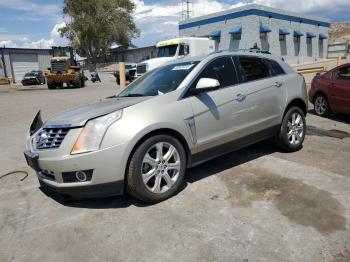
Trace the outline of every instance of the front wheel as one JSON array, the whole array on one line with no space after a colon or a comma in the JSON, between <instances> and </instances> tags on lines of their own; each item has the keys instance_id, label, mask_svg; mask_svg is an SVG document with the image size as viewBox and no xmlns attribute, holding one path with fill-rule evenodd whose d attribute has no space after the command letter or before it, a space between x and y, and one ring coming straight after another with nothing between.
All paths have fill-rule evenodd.
<instances>
[{"instance_id":1,"label":"front wheel","mask_svg":"<svg viewBox=\"0 0 350 262\"><path fill-rule=\"evenodd\" d=\"M306 130L306 123L305 116L303 112L300 108L296 107L291 107L287 112L284 117L279 131L276 137L275 141L277 146L283 150L289 152L294 152L300 150L302 147L303 142L305 138Z\"/></svg>"},{"instance_id":2,"label":"front wheel","mask_svg":"<svg viewBox=\"0 0 350 262\"><path fill-rule=\"evenodd\" d=\"M315 97L314 102L314 109L317 115L320 116L324 117L330 114L330 109L329 104L327 99L324 95L320 94L319 94Z\"/></svg>"},{"instance_id":3,"label":"front wheel","mask_svg":"<svg viewBox=\"0 0 350 262\"><path fill-rule=\"evenodd\" d=\"M73 84L74 88L81 88L82 86L81 76L79 72L75 72L74 78L73 80Z\"/></svg>"},{"instance_id":4,"label":"front wheel","mask_svg":"<svg viewBox=\"0 0 350 262\"><path fill-rule=\"evenodd\" d=\"M147 139L141 144L137 148L131 157L127 174L127 191L133 196L141 200L148 202L160 202L174 195L180 188L186 169L186 153L181 143L173 137L168 135L157 135Z\"/></svg>"}]
</instances>

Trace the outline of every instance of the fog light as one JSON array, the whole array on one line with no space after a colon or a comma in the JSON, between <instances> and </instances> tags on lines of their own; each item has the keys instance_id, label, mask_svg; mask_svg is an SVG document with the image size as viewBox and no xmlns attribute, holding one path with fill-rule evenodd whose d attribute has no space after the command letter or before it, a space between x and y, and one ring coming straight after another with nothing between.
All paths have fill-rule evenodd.
<instances>
[{"instance_id":1,"label":"fog light","mask_svg":"<svg viewBox=\"0 0 350 262\"><path fill-rule=\"evenodd\" d=\"M87 181L87 176L85 172L81 171L77 171L75 174L76 177L78 181L83 182Z\"/></svg>"}]
</instances>

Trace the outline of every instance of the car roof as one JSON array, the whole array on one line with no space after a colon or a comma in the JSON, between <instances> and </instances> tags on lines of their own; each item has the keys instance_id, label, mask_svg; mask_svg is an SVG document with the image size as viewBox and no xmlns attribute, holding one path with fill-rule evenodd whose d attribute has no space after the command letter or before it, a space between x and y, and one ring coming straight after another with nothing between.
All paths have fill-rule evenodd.
<instances>
[{"instance_id":1,"label":"car roof","mask_svg":"<svg viewBox=\"0 0 350 262\"><path fill-rule=\"evenodd\" d=\"M205 55L193 57L188 57L180 60L172 61L169 62L165 65L175 65L180 63L193 62L201 62L205 60L208 61L213 59L217 57L226 56L249 56L256 57L273 60L279 63L287 73L295 73L295 70L282 60L282 57L280 57L264 52L257 50L253 50L250 49L246 50L222 50L210 53Z\"/></svg>"},{"instance_id":2,"label":"car roof","mask_svg":"<svg viewBox=\"0 0 350 262\"><path fill-rule=\"evenodd\" d=\"M209 54L193 57L188 57L180 60L174 61L169 62L168 64L176 64L186 62L192 62L201 61L207 58L211 59L217 57L228 55L233 56L241 56L239 55L245 56L249 56L258 57L262 58L275 60L282 61L281 57L278 57L268 53L260 51L244 50L219 50L221 51L216 51Z\"/></svg>"}]
</instances>

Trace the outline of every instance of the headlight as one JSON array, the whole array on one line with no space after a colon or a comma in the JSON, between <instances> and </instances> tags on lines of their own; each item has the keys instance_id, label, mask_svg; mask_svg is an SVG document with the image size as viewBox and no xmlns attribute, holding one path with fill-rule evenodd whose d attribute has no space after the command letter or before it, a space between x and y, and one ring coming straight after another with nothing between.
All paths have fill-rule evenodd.
<instances>
[{"instance_id":1,"label":"headlight","mask_svg":"<svg viewBox=\"0 0 350 262\"><path fill-rule=\"evenodd\" d=\"M89 152L94 151L99 149L103 138L108 128L115 122L121 118L122 114L122 109L112 113L95 119L89 120L81 132L71 151L71 154L75 154Z\"/></svg>"}]
</instances>

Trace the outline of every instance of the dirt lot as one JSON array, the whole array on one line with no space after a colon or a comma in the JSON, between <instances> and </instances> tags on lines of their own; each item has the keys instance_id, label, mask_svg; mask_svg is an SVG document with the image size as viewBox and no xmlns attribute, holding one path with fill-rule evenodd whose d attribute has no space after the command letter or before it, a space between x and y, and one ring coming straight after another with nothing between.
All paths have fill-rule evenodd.
<instances>
[{"instance_id":1,"label":"dirt lot","mask_svg":"<svg viewBox=\"0 0 350 262\"><path fill-rule=\"evenodd\" d=\"M317 117L311 113L307 115L308 133L303 149L299 152L291 154L280 153L267 142L261 143L216 159L187 171L186 183L180 193L167 201L154 205L146 205L127 196L63 203L47 196L39 189L35 173L26 166L23 155L24 134L37 110L41 109L45 119L65 109L92 102L117 92L116 86L106 77L101 84L89 84L83 89L47 90L44 86L32 88L28 87L0 86L0 175L15 170L29 171L29 176L22 181L23 173L0 178L0 261L246 261L350 261L350 138L346 137L350 131L350 116L337 115L329 119Z\"/></svg>"}]
</instances>

